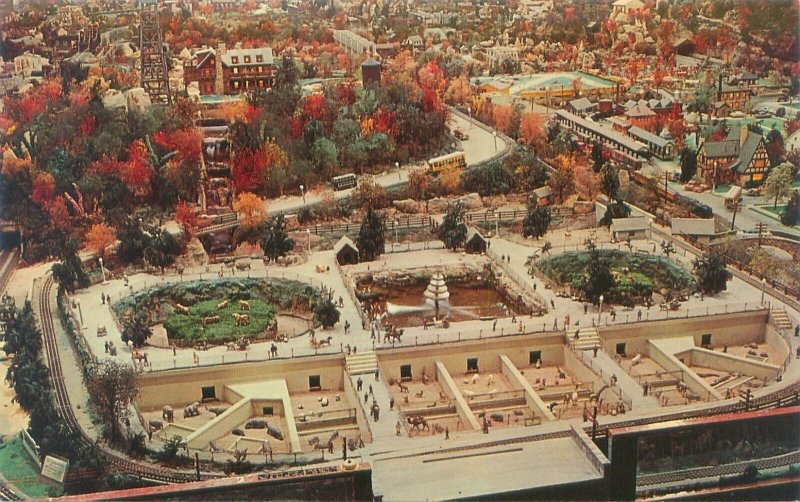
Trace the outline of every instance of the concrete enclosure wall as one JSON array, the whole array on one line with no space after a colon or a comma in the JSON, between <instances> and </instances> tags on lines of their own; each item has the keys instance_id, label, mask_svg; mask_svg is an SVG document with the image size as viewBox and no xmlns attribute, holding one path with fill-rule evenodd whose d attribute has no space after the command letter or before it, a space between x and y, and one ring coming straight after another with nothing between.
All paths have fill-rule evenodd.
<instances>
[{"instance_id":1,"label":"concrete enclosure wall","mask_svg":"<svg viewBox=\"0 0 800 502\"><path fill-rule=\"evenodd\" d=\"M342 390L344 361L343 355L317 356L313 360L301 358L204 367L142 374L141 380L142 384L138 405L145 409L158 408L166 404L178 407L200 400L202 387L214 386L217 397L235 401L239 399L228 399L236 394L223 390L226 385L278 378L285 380L289 392L307 392L309 388L309 376L320 375L320 383L323 390Z\"/></svg>"},{"instance_id":2,"label":"concrete enclosure wall","mask_svg":"<svg viewBox=\"0 0 800 502\"><path fill-rule=\"evenodd\" d=\"M563 361L563 334L554 332L528 335L520 335L478 340L463 341L458 344L452 343L434 345L403 347L377 351L381 372L388 378L400 379L400 366L410 364L413 380L421 379L423 367L429 377L436 374L435 363L441 361L451 375L463 375L467 371L467 358L478 358L478 368L481 373L497 373L501 371L500 356L505 354L517 368L529 366L529 355L531 351L541 351L542 362L547 365L561 365Z\"/></svg>"},{"instance_id":3,"label":"concrete enclosure wall","mask_svg":"<svg viewBox=\"0 0 800 502\"><path fill-rule=\"evenodd\" d=\"M715 347L741 345L748 343L764 341L768 313L767 309L758 311L719 315L710 317L679 318L657 321L600 327L598 331L604 350L611 354L615 353L617 343L626 343L626 352L629 356L647 353L647 341L653 339L671 338L679 336L692 336L696 346L700 346L702 334L712 334L711 344ZM636 314L631 312L632 318Z\"/></svg>"},{"instance_id":4,"label":"concrete enclosure wall","mask_svg":"<svg viewBox=\"0 0 800 502\"><path fill-rule=\"evenodd\" d=\"M683 383L693 392L699 396L701 400L705 401L711 399L722 399L721 394L703 379L682 362L674 355L662 350L656 343L648 343L648 350L646 353L651 359L668 371L682 371Z\"/></svg>"},{"instance_id":5,"label":"concrete enclosure wall","mask_svg":"<svg viewBox=\"0 0 800 502\"><path fill-rule=\"evenodd\" d=\"M777 377L781 367L739 357L725 353L712 351L697 347L691 352L691 363L694 365L718 369L730 373L740 373L760 379L769 381Z\"/></svg>"},{"instance_id":6,"label":"concrete enclosure wall","mask_svg":"<svg viewBox=\"0 0 800 502\"><path fill-rule=\"evenodd\" d=\"M535 391L524 377L507 356L502 355L501 360L502 372L508 378L511 388L515 390L523 390L527 406L538 416L543 417L548 420L555 420L555 417L544 402Z\"/></svg>"}]
</instances>

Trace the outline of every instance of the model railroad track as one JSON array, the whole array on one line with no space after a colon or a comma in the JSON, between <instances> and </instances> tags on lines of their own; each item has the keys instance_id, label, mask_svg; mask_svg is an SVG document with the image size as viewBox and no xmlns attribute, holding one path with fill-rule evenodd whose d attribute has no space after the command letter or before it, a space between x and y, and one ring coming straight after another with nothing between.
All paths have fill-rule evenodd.
<instances>
[{"instance_id":1,"label":"model railroad track","mask_svg":"<svg viewBox=\"0 0 800 502\"><path fill-rule=\"evenodd\" d=\"M71 405L64 378L57 344L53 316L50 310L50 299L54 283L52 277L47 277L42 286L39 299L40 320L47 360L56 400L57 409L69 429L78 432L85 447L96 445L94 439L87 434L80 424ZM113 469L140 477L140 478L162 483L183 483L197 480L197 475L189 473L171 471L148 464L133 461L104 446L99 446L98 450L104 456L107 463Z\"/></svg>"},{"instance_id":2,"label":"model railroad track","mask_svg":"<svg viewBox=\"0 0 800 502\"><path fill-rule=\"evenodd\" d=\"M1 481L0 482L0 500L9 501L19 501L24 499L12 490Z\"/></svg>"}]
</instances>

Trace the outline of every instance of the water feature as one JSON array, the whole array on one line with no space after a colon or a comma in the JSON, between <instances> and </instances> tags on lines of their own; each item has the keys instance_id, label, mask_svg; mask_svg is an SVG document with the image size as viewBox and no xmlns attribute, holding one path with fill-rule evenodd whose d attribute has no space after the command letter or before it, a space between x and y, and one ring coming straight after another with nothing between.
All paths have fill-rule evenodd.
<instances>
[{"instance_id":1,"label":"water feature","mask_svg":"<svg viewBox=\"0 0 800 502\"><path fill-rule=\"evenodd\" d=\"M504 317L511 315L504 306L510 303L504 296L491 282L479 276L470 280L449 281L440 273L436 273L429 280L425 279L417 280L410 284L363 282L357 283L357 291L363 305L376 314L386 313L389 322L400 328L405 327L419 326L437 317L437 302L439 319L446 316L450 322L456 322L483 318Z\"/></svg>"}]
</instances>

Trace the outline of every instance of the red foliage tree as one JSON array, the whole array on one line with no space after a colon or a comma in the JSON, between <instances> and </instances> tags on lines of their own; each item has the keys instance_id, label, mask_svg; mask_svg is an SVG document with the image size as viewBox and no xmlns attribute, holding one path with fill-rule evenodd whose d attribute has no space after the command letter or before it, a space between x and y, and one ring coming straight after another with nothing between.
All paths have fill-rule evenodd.
<instances>
[{"instance_id":1,"label":"red foliage tree","mask_svg":"<svg viewBox=\"0 0 800 502\"><path fill-rule=\"evenodd\" d=\"M235 193L250 192L258 192L263 184L268 166L268 160L263 149L252 150L246 149L236 154L231 172L231 176Z\"/></svg>"},{"instance_id":2,"label":"red foliage tree","mask_svg":"<svg viewBox=\"0 0 800 502\"><path fill-rule=\"evenodd\" d=\"M129 159L122 174L124 182L127 184L129 189L138 197L145 197L150 194L151 188L152 169L149 164L147 148L143 141L137 140L130 145L128 149Z\"/></svg>"},{"instance_id":3,"label":"red foliage tree","mask_svg":"<svg viewBox=\"0 0 800 502\"><path fill-rule=\"evenodd\" d=\"M374 131L384 133L393 138L397 137L399 131L394 121L394 113L382 108L375 112L372 118L373 120L373 127Z\"/></svg>"},{"instance_id":4,"label":"red foliage tree","mask_svg":"<svg viewBox=\"0 0 800 502\"><path fill-rule=\"evenodd\" d=\"M39 173L34 179L32 185L31 200L43 208L47 208L53 201L55 194L55 181L52 175L48 173Z\"/></svg>"},{"instance_id":5,"label":"red foliage tree","mask_svg":"<svg viewBox=\"0 0 800 502\"><path fill-rule=\"evenodd\" d=\"M182 201L177 204L174 217L175 221L180 224L187 235L193 235L193 231L198 227L199 219L197 214L193 206L185 202Z\"/></svg>"},{"instance_id":6,"label":"red foliage tree","mask_svg":"<svg viewBox=\"0 0 800 502\"><path fill-rule=\"evenodd\" d=\"M193 162L199 162L202 150L203 137L199 129L193 128L188 128L168 132L164 131L160 131L153 137L153 141L160 146L170 151L176 151L176 160L180 162L186 161Z\"/></svg>"},{"instance_id":7,"label":"red foliage tree","mask_svg":"<svg viewBox=\"0 0 800 502\"><path fill-rule=\"evenodd\" d=\"M59 195L53 201L48 208L51 223L54 227L61 228L66 228L70 226L71 218L66 202L63 196Z\"/></svg>"},{"instance_id":8,"label":"red foliage tree","mask_svg":"<svg viewBox=\"0 0 800 502\"><path fill-rule=\"evenodd\" d=\"M313 119L322 120L325 110L325 103L323 95L319 94L312 94L304 99L303 104L303 117L307 120Z\"/></svg>"},{"instance_id":9,"label":"red foliage tree","mask_svg":"<svg viewBox=\"0 0 800 502\"><path fill-rule=\"evenodd\" d=\"M303 120L299 117L291 117L289 120L288 131L291 138L295 140L299 139L302 135L304 124Z\"/></svg>"}]
</instances>

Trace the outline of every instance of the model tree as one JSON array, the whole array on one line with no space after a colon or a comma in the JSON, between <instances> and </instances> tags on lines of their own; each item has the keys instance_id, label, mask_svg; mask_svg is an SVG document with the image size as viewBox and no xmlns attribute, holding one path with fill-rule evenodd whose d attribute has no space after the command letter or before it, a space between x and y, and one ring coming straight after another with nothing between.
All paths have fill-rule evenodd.
<instances>
[{"instance_id":1,"label":"model tree","mask_svg":"<svg viewBox=\"0 0 800 502\"><path fill-rule=\"evenodd\" d=\"M599 176L600 174L600 188L602 192L612 199L618 198L620 186L618 171L611 163L607 162L600 168Z\"/></svg>"},{"instance_id":2,"label":"model tree","mask_svg":"<svg viewBox=\"0 0 800 502\"><path fill-rule=\"evenodd\" d=\"M676 250L672 241L662 240L661 244L660 245L662 251L668 259L670 254L675 253Z\"/></svg>"},{"instance_id":3,"label":"model tree","mask_svg":"<svg viewBox=\"0 0 800 502\"><path fill-rule=\"evenodd\" d=\"M792 195L780 217L782 224L789 226L794 226L800 223L800 193L796 190Z\"/></svg>"},{"instance_id":4,"label":"model tree","mask_svg":"<svg viewBox=\"0 0 800 502\"><path fill-rule=\"evenodd\" d=\"M777 207L778 200L790 196L792 192L792 184L793 180L792 171L793 167L790 163L785 162L771 170L764 184L764 195L767 197L774 197L773 209Z\"/></svg>"},{"instance_id":5,"label":"model tree","mask_svg":"<svg viewBox=\"0 0 800 502\"><path fill-rule=\"evenodd\" d=\"M274 261L285 255L294 248L295 241L289 237L287 232L284 215L280 214L270 219L267 224L260 243L263 251L268 261Z\"/></svg>"},{"instance_id":6,"label":"model tree","mask_svg":"<svg viewBox=\"0 0 800 502\"><path fill-rule=\"evenodd\" d=\"M613 219L624 218L628 217L631 212L630 208L625 203L622 199L617 199L609 204L603 217L599 220L598 225L609 227L611 224Z\"/></svg>"},{"instance_id":7,"label":"model tree","mask_svg":"<svg viewBox=\"0 0 800 502\"><path fill-rule=\"evenodd\" d=\"M100 257L104 257L106 249L114 243L116 239L114 229L102 223L93 225L87 234L87 244L88 248L96 252Z\"/></svg>"},{"instance_id":8,"label":"model tree","mask_svg":"<svg viewBox=\"0 0 800 502\"><path fill-rule=\"evenodd\" d=\"M314 310L314 319L321 324L324 329L328 329L334 326L340 319L340 313L336 306L330 297L328 297L318 302Z\"/></svg>"},{"instance_id":9,"label":"model tree","mask_svg":"<svg viewBox=\"0 0 800 502\"><path fill-rule=\"evenodd\" d=\"M680 156L680 163L681 169L680 182L687 182L693 178L697 170L697 154L690 148L685 146L681 151Z\"/></svg>"},{"instance_id":10,"label":"model tree","mask_svg":"<svg viewBox=\"0 0 800 502\"><path fill-rule=\"evenodd\" d=\"M527 214L523 221L522 228L523 237L533 237L537 239L545 235L552 220L552 217L549 208L539 206L536 197L534 196L529 198L527 209Z\"/></svg>"},{"instance_id":11,"label":"model tree","mask_svg":"<svg viewBox=\"0 0 800 502\"><path fill-rule=\"evenodd\" d=\"M465 224L465 212L463 204L460 200L453 204L451 204L442 222L436 230L437 236L445 245L447 249L455 250L461 247L465 244L467 233L467 228Z\"/></svg>"},{"instance_id":12,"label":"model tree","mask_svg":"<svg viewBox=\"0 0 800 502\"><path fill-rule=\"evenodd\" d=\"M112 360L106 360L100 363L97 367L88 383L88 389L98 412L104 420L106 435L111 439L118 439L120 435L120 424L128 416L129 406L134 402L140 391L138 371L133 367L127 364L122 364Z\"/></svg>"},{"instance_id":13,"label":"model tree","mask_svg":"<svg viewBox=\"0 0 800 502\"><path fill-rule=\"evenodd\" d=\"M144 257L149 265L160 268L162 275L166 267L175 263L177 257L181 251L181 244L172 234L160 228L156 228L149 231L152 237L144 251Z\"/></svg>"},{"instance_id":14,"label":"model tree","mask_svg":"<svg viewBox=\"0 0 800 502\"><path fill-rule=\"evenodd\" d=\"M61 252L62 261L53 265L52 270L53 277L59 284L63 288L70 293L74 292L76 287L85 287L89 285L89 280L83 269L81 261L77 254L78 243L73 239L69 239L65 244Z\"/></svg>"},{"instance_id":15,"label":"model tree","mask_svg":"<svg viewBox=\"0 0 800 502\"><path fill-rule=\"evenodd\" d=\"M361 261L372 261L376 259L385 252L384 225L384 217L370 208L365 215L361 225L357 242Z\"/></svg>"},{"instance_id":16,"label":"model tree","mask_svg":"<svg viewBox=\"0 0 800 502\"><path fill-rule=\"evenodd\" d=\"M148 338L153 334L148 324L146 316L140 313L137 313L129 320L125 322L121 336L123 342L127 343L131 341L134 347L142 347Z\"/></svg>"},{"instance_id":17,"label":"model tree","mask_svg":"<svg viewBox=\"0 0 800 502\"><path fill-rule=\"evenodd\" d=\"M578 289L582 291L586 299L594 304L599 303L600 296L606 296L611 289L615 286L615 279L608 260L602 256L600 252L593 243L589 243L589 260L585 276L579 282Z\"/></svg>"},{"instance_id":18,"label":"model tree","mask_svg":"<svg viewBox=\"0 0 800 502\"><path fill-rule=\"evenodd\" d=\"M727 289L726 282L732 278L732 274L727 270L725 259L719 254L711 252L707 252L701 257L697 258L694 262L693 267L698 287L701 292L708 295L715 295Z\"/></svg>"}]
</instances>

